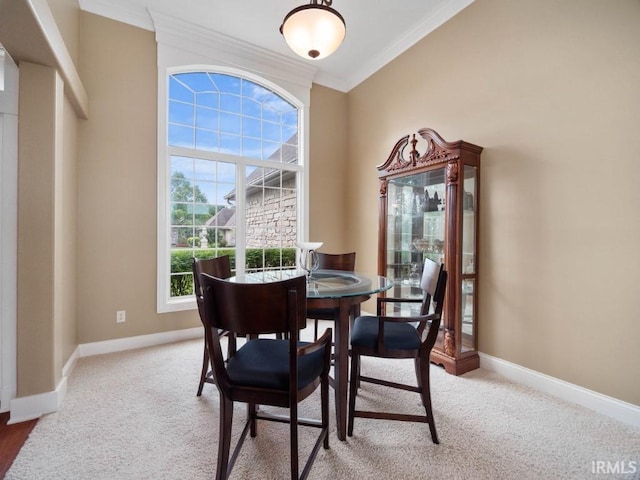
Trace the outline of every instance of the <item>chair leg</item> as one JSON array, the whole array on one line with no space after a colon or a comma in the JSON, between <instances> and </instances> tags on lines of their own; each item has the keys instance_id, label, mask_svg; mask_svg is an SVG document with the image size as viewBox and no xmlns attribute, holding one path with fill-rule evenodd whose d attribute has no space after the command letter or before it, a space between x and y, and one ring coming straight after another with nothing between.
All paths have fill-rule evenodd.
<instances>
[{"instance_id":1,"label":"chair leg","mask_svg":"<svg viewBox=\"0 0 640 480\"><path fill-rule=\"evenodd\" d=\"M420 358L415 358L414 361L415 374L416 374L418 388L422 389L423 385L422 382L421 370L420 363Z\"/></svg>"},{"instance_id":2,"label":"chair leg","mask_svg":"<svg viewBox=\"0 0 640 480\"><path fill-rule=\"evenodd\" d=\"M351 371L350 388L347 432L348 436L353 436L354 419L355 405L360 374L360 356L352 348L351 357Z\"/></svg>"},{"instance_id":3,"label":"chair leg","mask_svg":"<svg viewBox=\"0 0 640 480\"><path fill-rule=\"evenodd\" d=\"M232 401L221 396L220 399L219 440L216 476L216 480L227 480L229 474L228 467L230 448L233 411L233 403Z\"/></svg>"},{"instance_id":4,"label":"chair leg","mask_svg":"<svg viewBox=\"0 0 640 480\"><path fill-rule=\"evenodd\" d=\"M229 332L227 335L228 340L227 351L227 360L231 358L235 353L237 349L237 345L236 336L234 333Z\"/></svg>"},{"instance_id":5,"label":"chair leg","mask_svg":"<svg viewBox=\"0 0 640 480\"><path fill-rule=\"evenodd\" d=\"M255 403L247 403L247 411L248 419L250 422L250 433L251 437L256 437L257 433L257 420L256 422L257 407Z\"/></svg>"},{"instance_id":6,"label":"chair leg","mask_svg":"<svg viewBox=\"0 0 640 480\"><path fill-rule=\"evenodd\" d=\"M318 338L318 319L314 319L314 340L315 342Z\"/></svg>"},{"instance_id":7,"label":"chair leg","mask_svg":"<svg viewBox=\"0 0 640 480\"><path fill-rule=\"evenodd\" d=\"M299 480L299 470L298 447L298 425L297 402L291 402L290 409L290 450L291 472L291 476L292 480Z\"/></svg>"},{"instance_id":8,"label":"chair leg","mask_svg":"<svg viewBox=\"0 0 640 480\"><path fill-rule=\"evenodd\" d=\"M436 430L435 421L433 415L430 392L430 363L428 359L425 361L420 361L420 373L421 395L433 443L439 444Z\"/></svg>"},{"instance_id":9,"label":"chair leg","mask_svg":"<svg viewBox=\"0 0 640 480\"><path fill-rule=\"evenodd\" d=\"M357 379L355 386L356 397L358 395L359 389L361 386L361 378L360 380L361 372L361 357L359 354L357 357L356 367L356 371L355 369L356 374L355 378Z\"/></svg>"},{"instance_id":10,"label":"chair leg","mask_svg":"<svg viewBox=\"0 0 640 480\"><path fill-rule=\"evenodd\" d=\"M329 449L329 436L328 432L329 424L329 378L328 374L322 378L321 383L321 408L322 428L327 430L323 443L324 449Z\"/></svg>"},{"instance_id":11,"label":"chair leg","mask_svg":"<svg viewBox=\"0 0 640 480\"><path fill-rule=\"evenodd\" d=\"M204 346L203 361L201 374L200 381L197 392L197 396L201 396L206 376L209 370L209 358L208 349L206 343L206 336L205 339Z\"/></svg>"}]
</instances>

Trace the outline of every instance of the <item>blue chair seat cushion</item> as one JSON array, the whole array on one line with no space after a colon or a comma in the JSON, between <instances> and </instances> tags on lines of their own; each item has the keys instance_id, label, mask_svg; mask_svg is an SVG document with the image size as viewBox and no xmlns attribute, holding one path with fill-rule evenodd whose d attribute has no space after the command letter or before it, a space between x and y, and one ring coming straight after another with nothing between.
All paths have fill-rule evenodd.
<instances>
[{"instance_id":1,"label":"blue chair seat cushion","mask_svg":"<svg viewBox=\"0 0 640 480\"><path fill-rule=\"evenodd\" d=\"M271 339L263 339L259 338L247 342L228 360L227 371L228 375L233 384L243 386L282 390L289 390L289 340ZM324 350L320 349L315 352L298 358L298 390L304 387L320 376L324 366ZM298 342L299 346L307 345L309 342Z\"/></svg>"},{"instance_id":2,"label":"blue chair seat cushion","mask_svg":"<svg viewBox=\"0 0 640 480\"><path fill-rule=\"evenodd\" d=\"M410 323L385 322L384 329L384 340L385 348L389 350L416 350L420 348L421 340L415 327ZM378 340L378 317L372 316L362 316L355 320L351 338L351 345L357 347L376 349Z\"/></svg>"}]
</instances>

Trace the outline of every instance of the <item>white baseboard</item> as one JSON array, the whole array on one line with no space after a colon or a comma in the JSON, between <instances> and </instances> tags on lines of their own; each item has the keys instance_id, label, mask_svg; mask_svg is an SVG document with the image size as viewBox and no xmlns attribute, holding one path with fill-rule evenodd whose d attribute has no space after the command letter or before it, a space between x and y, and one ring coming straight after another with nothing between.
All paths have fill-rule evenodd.
<instances>
[{"instance_id":1,"label":"white baseboard","mask_svg":"<svg viewBox=\"0 0 640 480\"><path fill-rule=\"evenodd\" d=\"M46 414L56 412L59 408L66 395L67 387L67 377L63 377L55 390L50 392L24 397L19 397L11 400L10 407L10 418L7 424L12 424L26 421L41 417Z\"/></svg>"},{"instance_id":2,"label":"white baseboard","mask_svg":"<svg viewBox=\"0 0 640 480\"><path fill-rule=\"evenodd\" d=\"M203 333L202 326L188 329L137 336L79 345L67 361L62 372L63 377L55 391L24 397L14 398L10 403L10 424L31 420L40 417L45 414L52 413L58 410L66 395L67 385L67 379L73 370L79 358L84 357L145 347L202 337Z\"/></svg>"},{"instance_id":3,"label":"white baseboard","mask_svg":"<svg viewBox=\"0 0 640 480\"><path fill-rule=\"evenodd\" d=\"M480 359L480 367L501 375L511 380L525 385L540 391L557 396L565 400L588 408L636 427L640 427L640 407L561 380L484 353L479 353Z\"/></svg>"},{"instance_id":4,"label":"white baseboard","mask_svg":"<svg viewBox=\"0 0 640 480\"><path fill-rule=\"evenodd\" d=\"M194 327L194 328L144 335L84 344L78 345L79 356L84 357L133 349L158 345L168 343L196 338L203 337L203 327Z\"/></svg>"}]
</instances>

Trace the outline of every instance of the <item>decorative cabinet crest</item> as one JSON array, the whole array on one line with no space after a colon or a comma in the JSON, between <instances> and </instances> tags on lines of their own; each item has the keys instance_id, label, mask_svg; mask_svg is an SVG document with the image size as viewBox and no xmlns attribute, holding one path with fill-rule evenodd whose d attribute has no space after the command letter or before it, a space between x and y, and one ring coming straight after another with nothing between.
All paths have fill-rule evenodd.
<instances>
[{"instance_id":1,"label":"decorative cabinet crest","mask_svg":"<svg viewBox=\"0 0 640 480\"><path fill-rule=\"evenodd\" d=\"M433 130L424 127L415 134L402 137L395 145L386 161L378 167L380 186L378 272L394 280L394 286L388 295L396 297L420 296L422 292L419 283L424 258L444 263L448 278L443 320L436 344L431 355L432 362L443 365L447 372L458 375L477 368L480 364L477 349L478 243L480 164L481 147L463 141L447 142ZM414 314L408 305L392 304L394 314Z\"/></svg>"}]
</instances>

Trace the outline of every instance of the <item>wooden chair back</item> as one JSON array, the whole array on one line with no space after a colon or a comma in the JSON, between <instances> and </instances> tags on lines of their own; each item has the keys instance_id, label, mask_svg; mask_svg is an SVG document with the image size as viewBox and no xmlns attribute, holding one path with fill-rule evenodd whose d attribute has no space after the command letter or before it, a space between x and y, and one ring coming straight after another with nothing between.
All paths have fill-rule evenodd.
<instances>
[{"instance_id":1,"label":"wooden chair back","mask_svg":"<svg viewBox=\"0 0 640 480\"><path fill-rule=\"evenodd\" d=\"M341 253L336 254L317 252L319 263L319 269L329 270L354 271L355 269L356 252ZM307 313L308 318L313 319L314 323L314 339L318 339L318 331L319 327L318 320L331 320L335 317L335 313L334 309L309 309ZM360 305L356 305L353 311L353 318L360 314Z\"/></svg>"},{"instance_id":2,"label":"wooden chair back","mask_svg":"<svg viewBox=\"0 0 640 480\"><path fill-rule=\"evenodd\" d=\"M212 327L233 332L240 335L254 335L287 332L296 332L306 324L306 278L302 276L277 282L263 283L236 283L217 278L205 273L201 275L201 279L204 296L204 305L207 317ZM295 292L295 302L292 306L289 297L291 291Z\"/></svg>"},{"instance_id":3,"label":"wooden chair back","mask_svg":"<svg viewBox=\"0 0 640 480\"><path fill-rule=\"evenodd\" d=\"M215 277L225 279L231 277L230 255L227 255L206 259L193 258L192 266L194 286L194 289L196 296L202 296L202 291L200 281L200 274L205 273Z\"/></svg>"},{"instance_id":4,"label":"wooden chair back","mask_svg":"<svg viewBox=\"0 0 640 480\"><path fill-rule=\"evenodd\" d=\"M356 252L336 254L317 252L319 263L319 269L334 270L351 271L355 271L355 266Z\"/></svg>"},{"instance_id":5,"label":"wooden chair back","mask_svg":"<svg viewBox=\"0 0 640 480\"><path fill-rule=\"evenodd\" d=\"M442 319L447 280L447 273L444 269L444 265L440 264L436 274L433 270L427 275L423 274L421 285L424 291L424 299L421 311L421 315L425 316L429 314L429 310L433 304L433 311L432 318L427 335L424 339L421 346L421 355L428 357L436 341ZM417 328L421 335L426 327L426 321Z\"/></svg>"},{"instance_id":6,"label":"wooden chair back","mask_svg":"<svg viewBox=\"0 0 640 480\"><path fill-rule=\"evenodd\" d=\"M423 291L423 300L421 308L420 315L427 315L429 311L432 302L437 303L434 297L440 281L440 274L443 269L443 265L432 261L424 261L424 265L420 285ZM443 302L439 302L441 306Z\"/></svg>"},{"instance_id":7,"label":"wooden chair back","mask_svg":"<svg viewBox=\"0 0 640 480\"><path fill-rule=\"evenodd\" d=\"M206 259L199 259L194 257L192 260L192 269L194 285L194 290L200 319L206 330L205 314L203 306L203 292L201 287L200 278L202 272L220 278L227 278L231 276L230 257L227 255ZM202 367L200 380L197 392L197 397L202 394L204 383L215 383L213 368L210 369L209 353L206 342L206 333L205 335ZM223 336L228 336L228 356L234 352L236 348L235 336L229 336L228 332L220 331L216 335Z\"/></svg>"}]
</instances>

